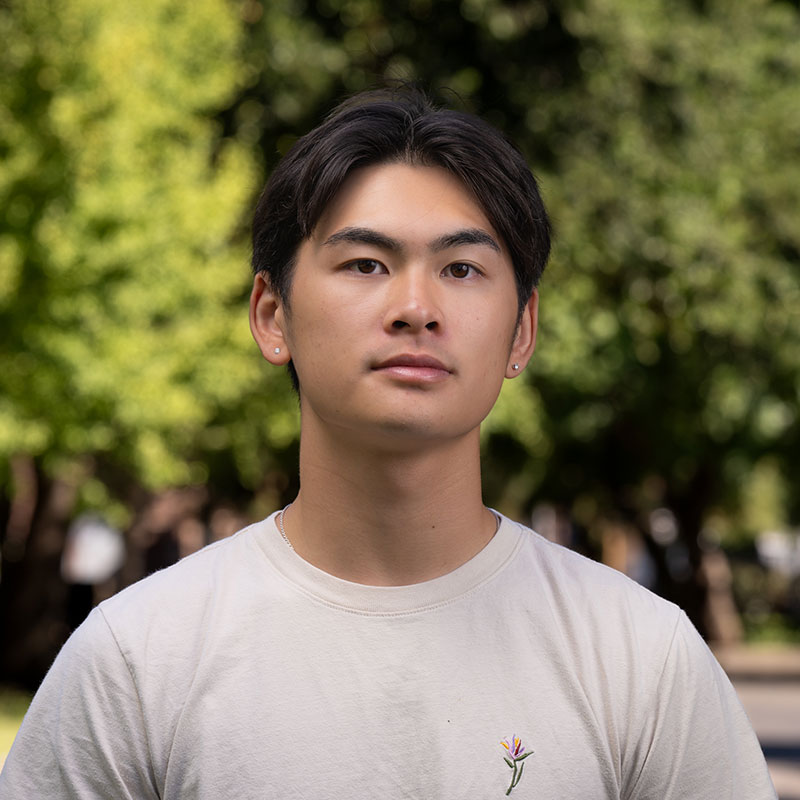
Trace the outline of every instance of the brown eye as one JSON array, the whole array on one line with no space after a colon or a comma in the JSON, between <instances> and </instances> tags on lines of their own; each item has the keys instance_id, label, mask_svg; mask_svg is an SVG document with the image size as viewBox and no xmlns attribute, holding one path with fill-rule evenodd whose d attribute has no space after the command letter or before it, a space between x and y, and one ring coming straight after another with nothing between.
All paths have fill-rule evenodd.
<instances>
[{"instance_id":1,"label":"brown eye","mask_svg":"<svg viewBox=\"0 0 800 800\"><path fill-rule=\"evenodd\" d=\"M452 276L460 279L468 277L471 273L473 269L470 265L461 263L456 263L449 266L448 268Z\"/></svg>"},{"instance_id":2,"label":"brown eye","mask_svg":"<svg viewBox=\"0 0 800 800\"><path fill-rule=\"evenodd\" d=\"M372 274L381 271L382 265L378 261L370 259L359 259L349 263L348 267L352 271L364 274Z\"/></svg>"}]
</instances>

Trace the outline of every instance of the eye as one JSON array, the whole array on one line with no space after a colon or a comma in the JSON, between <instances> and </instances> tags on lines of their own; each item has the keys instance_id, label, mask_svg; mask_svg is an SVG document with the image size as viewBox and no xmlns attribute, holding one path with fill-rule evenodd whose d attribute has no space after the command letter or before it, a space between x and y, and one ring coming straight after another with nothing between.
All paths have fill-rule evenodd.
<instances>
[{"instance_id":1,"label":"eye","mask_svg":"<svg viewBox=\"0 0 800 800\"><path fill-rule=\"evenodd\" d=\"M347 263L346 267L349 271L367 275L368 274L372 274L386 272L385 266L379 261L372 259L357 259Z\"/></svg>"},{"instance_id":2,"label":"eye","mask_svg":"<svg viewBox=\"0 0 800 800\"><path fill-rule=\"evenodd\" d=\"M471 265L466 263L457 262L447 266L444 271L453 277L459 279L464 279L476 274L477 274L476 268Z\"/></svg>"}]
</instances>

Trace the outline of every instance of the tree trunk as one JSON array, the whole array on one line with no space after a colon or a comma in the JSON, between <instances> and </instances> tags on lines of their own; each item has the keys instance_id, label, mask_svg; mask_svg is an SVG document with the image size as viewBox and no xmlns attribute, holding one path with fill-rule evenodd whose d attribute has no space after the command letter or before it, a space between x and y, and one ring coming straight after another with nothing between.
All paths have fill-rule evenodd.
<instances>
[{"instance_id":1,"label":"tree trunk","mask_svg":"<svg viewBox=\"0 0 800 800\"><path fill-rule=\"evenodd\" d=\"M64 478L50 479L44 477L32 458L21 455L12 461L14 488L10 503L9 521L3 540L2 578L0 582L0 680L32 689L36 688L71 631L67 619L69 588L61 577L60 564L67 529L75 503L78 474Z\"/></svg>"}]
</instances>

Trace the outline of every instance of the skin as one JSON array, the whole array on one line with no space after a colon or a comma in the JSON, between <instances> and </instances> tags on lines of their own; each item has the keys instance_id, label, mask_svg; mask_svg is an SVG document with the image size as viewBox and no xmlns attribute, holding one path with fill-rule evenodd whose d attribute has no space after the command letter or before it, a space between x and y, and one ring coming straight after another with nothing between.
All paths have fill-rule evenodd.
<instances>
[{"instance_id":1,"label":"skin","mask_svg":"<svg viewBox=\"0 0 800 800\"><path fill-rule=\"evenodd\" d=\"M481 501L479 427L496 400L503 380L520 375L535 347L538 299L535 291L517 323L517 294L512 264L505 246L463 184L441 168L390 164L358 169L351 174L307 240L298 249L288 309L261 274L255 278L250 307L251 331L267 361L284 366L291 357L299 375L301 416L300 493L283 518L286 533L299 555L324 571L350 581L374 585L407 585L438 577L465 563L485 546L495 533L496 521Z\"/></svg>"}]
</instances>

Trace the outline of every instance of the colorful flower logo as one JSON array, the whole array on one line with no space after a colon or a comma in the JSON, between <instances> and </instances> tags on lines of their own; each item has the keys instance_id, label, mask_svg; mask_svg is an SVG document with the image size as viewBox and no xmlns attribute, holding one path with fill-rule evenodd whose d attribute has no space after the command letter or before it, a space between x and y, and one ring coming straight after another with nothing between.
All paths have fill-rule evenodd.
<instances>
[{"instance_id":1,"label":"colorful flower logo","mask_svg":"<svg viewBox=\"0 0 800 800\"><path fill-rule=\"evenodd\" d=\"M515 735L510 739L506 739L500 742L501 746L507 751L507 756L504 756L504 760L509 767L513 770L510 786L506 792L507 797L519 782L522 776L524 766L521 762L530 755L532 755L533 751L527 752L520 739Z\"/></svg>"}]
</instances>

